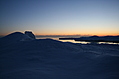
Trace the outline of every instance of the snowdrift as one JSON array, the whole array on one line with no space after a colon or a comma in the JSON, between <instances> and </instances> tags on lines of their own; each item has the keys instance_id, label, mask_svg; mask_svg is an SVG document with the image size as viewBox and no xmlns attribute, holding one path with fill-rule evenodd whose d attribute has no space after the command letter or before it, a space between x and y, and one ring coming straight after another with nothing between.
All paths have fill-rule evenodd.
<instances>
[{"instance_id":1,"label":"snowdrift","mask_svg":"<svg viewBox=\"0 0 119 79\"><path fill-rule=\"evenodd\" d=\"M82 44L74 43L62 42L50 39L39 39L24 41L22 41L20 40L24 38L24 34L19 32L17 32L9 35L0 39L0 64L1 62L0 69L0 79L119 79L119 45L98 44Z\"/></svg>"}]
</instances>

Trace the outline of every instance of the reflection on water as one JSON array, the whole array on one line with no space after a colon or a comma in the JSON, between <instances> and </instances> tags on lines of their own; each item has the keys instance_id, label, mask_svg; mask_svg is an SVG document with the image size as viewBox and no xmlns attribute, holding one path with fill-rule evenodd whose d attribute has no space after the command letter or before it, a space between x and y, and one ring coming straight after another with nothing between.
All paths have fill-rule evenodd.
<instances>
[{"instance_id":1,"label":"reflection on water","mask_svg":"<svg viewBox=\"0 0 119 79\"><path fill-rule=\"evenodd\" d=\"M99 44L119 44L119 43L115 43L109 42L99 42Z\"/></svg>"},{"instance_id":2,"label":"reflection on water","mask_svg":"<svg viewBox=\"0 0 119 79\"><path fill-rule=\"evenodd\" d=\"M58 40L64 42L68 42L77 43L88 44L89 42L78 41L72 40Z\"/></svg>"},{"instance_id":3,"label":"reflection on water","mask_svg":"<svg viewBox=\"0 0 119 79\"><path fill-rule=\"evenodd\" d=\"M43 36L39 37L41 36L36 36L36 39L52 39L64 42L69 42L76 43L87 44L91 44L89 43L94 44L119 44L119 43L106 42L91 42L93 43L89 42L81 41L69 40L60 40L58 39L63 37L60 37L56 36L58 37L47 36ZM66 38L68 38L67 36ZM73 38L75 38L74 36Z\"/></svg>"}]
</instances>

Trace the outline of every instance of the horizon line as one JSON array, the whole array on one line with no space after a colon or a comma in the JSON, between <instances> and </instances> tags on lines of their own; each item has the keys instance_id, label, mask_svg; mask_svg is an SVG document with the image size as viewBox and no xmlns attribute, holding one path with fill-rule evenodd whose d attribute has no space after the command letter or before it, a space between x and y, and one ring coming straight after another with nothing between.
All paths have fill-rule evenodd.
<instances>
[{"instance_id":1,"label":"horizon line","mask_svg":"<svg viewBox=\"0 0 119 79\"><path fill-rule=\"evenodd\" d=\"M33 34L36 36L119 36L119 34L114 34L116 35L112 34L100 34L102 35L94 34L69 34L71 35L65 34ZM10 32L9 34L1 35L0 36L1 37L7 36L7 35L11 34Z\"/></svg>"},{"instance_id":2,"label":"horizon line","mask_svg":"<svg viewBox=\"0 0 119 79\"><path fill-rule=\"evenodd\" d=\"M85 34L80 33L82 34L77 33L79 34L49 34L51 33L47 34L40 34L30 31L36 36L119 36L119 33L111 33L107 34L109 33L104 34L106 33L102 34L95 34L97 33L93 34L87 34L89 33ZM0 36L4 36L8 35L12 33L17 32L18 31L14 31L14 32L12 32L5 34L0 34ZM25 32L20 31L19 32L23 33Z\"/></svg>"}]
</instances>

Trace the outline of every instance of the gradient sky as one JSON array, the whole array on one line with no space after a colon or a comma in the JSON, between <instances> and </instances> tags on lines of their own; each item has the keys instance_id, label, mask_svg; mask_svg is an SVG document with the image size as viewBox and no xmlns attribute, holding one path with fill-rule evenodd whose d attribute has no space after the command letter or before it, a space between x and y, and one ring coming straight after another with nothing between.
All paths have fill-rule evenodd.
<instances>
[{"instance_id":1,"label":"gradient sky","mask_svg":"<svg viewBox=\"0 0 119 79\"><path fill-rule=\"evenodd\" d=\"M12 33L11 32L19 31L23 32L26 30L32 30L35 34L46 35L64 35L81 34L85 35L89 34L96 35L119 35L119 0L0 0L0 35Z\"/></svg>"}]
</instances>

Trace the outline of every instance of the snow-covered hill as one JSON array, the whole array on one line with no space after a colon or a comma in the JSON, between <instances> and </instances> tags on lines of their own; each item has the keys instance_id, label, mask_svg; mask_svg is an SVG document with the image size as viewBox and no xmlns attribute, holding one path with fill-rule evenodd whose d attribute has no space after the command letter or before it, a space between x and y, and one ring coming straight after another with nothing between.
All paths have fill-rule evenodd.
<instances>
[{"instance_id":1,"label":"snow-covered hill","mask_svg":"<svg viewBox=\"0 0 119 79\"><path fill-rule=\"evenodd\" d=\"M38 39L25 41L21 41L24 37L26 38L23 33L17 32L16 32L0 39L0 79L119 79L119 45L98 44L79 44L64 42L62 42L50 39Z\"/></svg>"}]
</instances>

